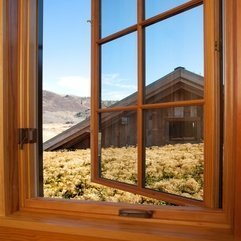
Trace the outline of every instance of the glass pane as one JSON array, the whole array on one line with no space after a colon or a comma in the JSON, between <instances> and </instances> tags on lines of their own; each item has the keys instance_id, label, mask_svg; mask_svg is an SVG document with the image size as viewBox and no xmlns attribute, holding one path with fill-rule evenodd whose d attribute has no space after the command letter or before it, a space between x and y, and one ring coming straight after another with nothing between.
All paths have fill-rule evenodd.
<instances>
[{"instance_id":1,"label":"glass pane","mask_svg":"<svg viewBox=\"0 0 241 241\"><path fill-rule=\"evenodd\" d=\"M152 25L146 28L146 97L145 99L146 103L153 103L175 101L181 100L202 99L203 97L203 89L204 81L203 76L204 70L204 55L203 32L203 7L199 6L186 12Z\"/></svg>"},{"instance_id":2,"label":"glass pane","mask_svg":"<svg viewBox=\"0 0 241 241\"><path fill-rule=\"evenodd\" d=\"M131 26L132 25L136 24L137 18L137 4L136 0L101 0L101 36L102 38L114 33Z\"/></svg>"},{"instance_id":3,"label":"glass pane","mask_svg":"<svg viewBox=\"0 0 241 241\"><path fill-rule=\"evenodd\" d=\"M145 140L146 148L146 188L183 196L190 198L202 200L203 198L203 186L204 156L203 133L203 108L200 106L187 106L185 107L176 107L164 109L157 109L145 111L145 130L146 136Z\"/></svg>"},{"instance_id":4,"label":"glass pane","mask_svg":"<svg viewBox=\"0 0 241 241\"><path fill-rule=\"evenodd\" d=\"M164 12L180 5L190 1L190 0L154 0L145 0L145 7L146 7L145 11L146 19L152 17L156 15Z\"/></svg>"},{"instance_id":5,"label":"glass pane","mask_svg":"<svg viewBox=\"0 0 241 241\"><path fill-rule=\"evenodd\" d=\"M131 184L137 184L137 150L136 143L137 145L136 130L136 111L125 111L123 112L113 112L109 113L101 114L101 131L100 129L101 137L101 177L108 179Z\"/></svg>"},{"instance_id":6,"label":"glass pane","mask_svg":"<svg viewBox=\"0 0 241 241\"><path fill-rule=\"evenodd\" d=\"M108 107L113 104L120 106L122 106L136 103L136 95L129 96L137 91L137 37L136 32L102 45L101 52L101 99L103 108ZM123 101L124 97L128 97L128 98Z\"/></svg>"}]
</instances>

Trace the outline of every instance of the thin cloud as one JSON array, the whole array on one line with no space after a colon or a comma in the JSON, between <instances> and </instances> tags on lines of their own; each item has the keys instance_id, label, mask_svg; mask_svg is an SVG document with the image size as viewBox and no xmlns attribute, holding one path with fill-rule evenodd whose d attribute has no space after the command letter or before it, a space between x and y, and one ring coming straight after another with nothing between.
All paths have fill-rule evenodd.
<instances>
[{"instance_id":1,"label":"thin cloud","mask_svg":"<svg viewBox=\"0 0 241 241\"><path fill-rule=\"evenodd\" d=\"M62 90L63 92L64 90L66 94L68 93L79 96L90 96L90 78L81 76L64 76L60 78L59 77L57 84Z\"/></svg>"},{"instance_id":2,"label":"thin cloud","mask_svg":"<svg viewBox=\"0 0 241 241\"><path fill-rule=\"evenodd\" d=\"M73 75L69 76L63 76L57 79L55 82L51 82L44 86L45 89L61 94L69 94L79 96L90 96L90 90L91 86L89 77L82 76L78 75ZM119 100L124 98L135 92L136 92L137 86L131 83L127 79L121 78L119 73L115 73L113 74L106 74L102 75L102 79L103 83L102 88L102 98L106 100Z\"/></svg>"},{"instance_id":3,"label":"thin cloud","mask_svg":"<svg viewBox=\"0 0 241 241\"><path fill-rule=\"evenodd\" d=\"M112 91L110 92L103 93L105 94L102 97L102 99L107 101L108 100L118 101L130 95L124 92L116 91Z\"/></svg>"},{"instance_id":4,"label":"thin cloud","mask_svg":"<svg viewBox=\"0 0 241 241\"><path fill-rule=\"evenodd\" d=\"M111 87L115 87L118 88L131 90L135 91L137 89L137 85L132 84L128 84L129 81L130 83L130 80L123 78L121 78L119 73L115 73L111 74L103 74L102 79L103 81L103 85ZM133 80L132 81L133 83Z\"/></svg>"},{"instance_id":5,"label":"thin cloud","mask_svg":"<svg viewBox=\"0 0 241 241\"><path fill-rule=\"evenodd\" d=\"M135 79L134 77L133 80L130 81L130 80L123 78L121 78L119 73L113 73L111 74L103 74L102 77L102 83L103 81L102 90L102 99L105 100L120 100L126 97L135 92L136 92L138 86L132 83L136 80Z\"/></svg>"}]
</instances>

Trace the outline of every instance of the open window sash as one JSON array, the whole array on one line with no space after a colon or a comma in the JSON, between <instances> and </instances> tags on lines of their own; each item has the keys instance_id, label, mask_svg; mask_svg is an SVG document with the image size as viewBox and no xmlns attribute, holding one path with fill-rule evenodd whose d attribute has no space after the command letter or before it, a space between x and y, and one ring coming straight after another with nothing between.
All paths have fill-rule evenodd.
<instances>
[{"instance_id":1,"label":"open window sash","mask_svg":"<svg viewBox=\"0 0 241 241\"><path fill-rule=\"evenodd\" d=\"M92 181L103 185L178 205L195 205L215 208L220 207L221 194L220 190L221 177L220 173L222 153L221 140L222 133L221 100L222 95L221 66L221 48L217 46L221 41L220 1L189 1L159 14L149 19L144 20L144 0L138 0L136 6L137 22L102 38L103 16L106 12L102 10L104 6L103 1L92 0L92 83L91 142ZM205 82L202 87L196 79L197 89L194 85L187 87L187 81L181 83L183 87L195 89L194 97L179 99L174 98L168 101L148 102L149 90L157 83L145 86L146 80L146 30L148 26L152 26L168 19L169 21L180 14L185 13L200 6L203 8L204 25L203 29L204 43L204 78ZM184 122L186 114L189 118L196 118L192 125L187 128L187 136L193 135L203 141L204 151L204 173L203 196L201 200L160 190L153 189L146 185L147 168L146 163L146 153L148 129L148 118L155 118L155 113L160 116L166 109L173 112L173 116ZM105 61L103 54L111 52L106 50L113 42L119 41L132 33L136 34L137 47L137 80L136 87L137 91L108 107L103 105L103 101L106 96L103 73ZM130 147L134 150L135 160L130 160L135 170L129 170L132 174L132 181L110 177L106 174L102 156L105 155L106 148L112 146L120 148ZM168 133L162 132L163 136L168 140ZM174 71L189 72L180 68ZM112 167L116 168L116 162L112 162ZM111 159L116 157L106 153ZM153 112L147 119L148 112ZM203 124L197 124L199 119ZM201 117L196 114L199 110ZM115 61L109 57L108 61Z\"/></svg>"}]
</instances>

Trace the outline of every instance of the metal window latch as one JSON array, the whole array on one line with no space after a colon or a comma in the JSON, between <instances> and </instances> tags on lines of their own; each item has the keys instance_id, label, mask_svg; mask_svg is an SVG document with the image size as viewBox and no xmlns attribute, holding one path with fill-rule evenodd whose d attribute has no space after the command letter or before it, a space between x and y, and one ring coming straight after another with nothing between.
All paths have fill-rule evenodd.
<instances>
[{"instance_id":1,"label":"metal window latch","mask_svg":"<svg viewBox=\"0 0 241 241\"><path fill-rule=\"evenodd\" d=\"M119 212L119 216L126 217L143 218L152 218L153 214L153 211L149 210L145 210L133 209L120 209Z\"/></svg>"},{"instance_id":2,"label":"metal window latch","mask_svg":"<svg viewBox=\"0 0 241 241\"><path fill-rule=\"evenodd\" d=\"M37 129L35 128L19 128L19 139L18 143L20 146L21 151L23 149L23 145L25 144L32 143L36 143L37 141Z\"/></svg>"}]
</instances>

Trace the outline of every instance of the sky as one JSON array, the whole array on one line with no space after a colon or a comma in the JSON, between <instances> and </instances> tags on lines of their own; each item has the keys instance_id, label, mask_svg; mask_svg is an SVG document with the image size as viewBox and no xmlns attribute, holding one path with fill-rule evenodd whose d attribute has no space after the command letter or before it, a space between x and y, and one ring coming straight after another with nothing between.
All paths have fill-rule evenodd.
<instances>
[{"instance_id":1,"label":"sky","mask_svg":"<svg viewBox=\"0 0 241 241\"><path fill-rule=\"evenodd\" d=\"M90 4L91 0L44 0L43 54L43 89L52 91L61 94L70 94L80 96L90 96L90 36L91 24L87 21L91 19ZM203 26L202 5L193 9L153 25L146 27L146 49L145 53L146 57L146 86L174 70L177 66L182 66L195 73L203 75ZM101 49L102 55L101 61L102 61L101 75L102 85L102 100L119 100L129 95L137 90L137 33L135 32L102 45ZM136 24L136 0L102 0L101 36L104 37L126 27ZM186 2L188 0L146 0L146 18L150 17Z\"/></svg>"},{"instance_id":2,"label":"sky","mask_svg":"<svg viewBox=\"0 0 241 241\"><path fill-rule=\"evenodd\" d=\"M90 35L91 25L86 21L90 20L90 0L44 0L43 45L43 89L52 91L61 94L71 94L81 96L90 96Z\"/></svg>"}]
</instances>

